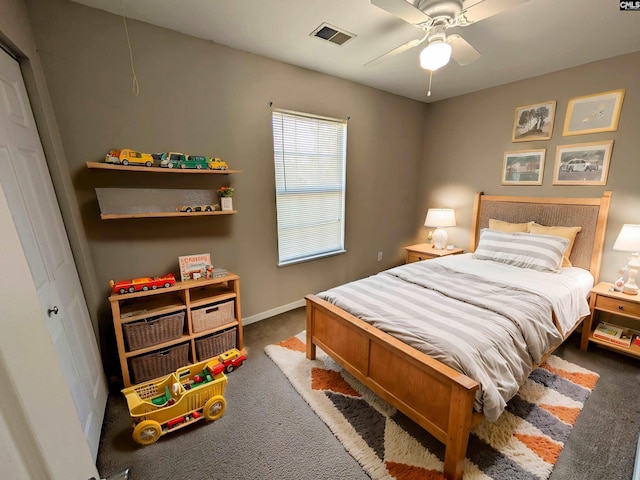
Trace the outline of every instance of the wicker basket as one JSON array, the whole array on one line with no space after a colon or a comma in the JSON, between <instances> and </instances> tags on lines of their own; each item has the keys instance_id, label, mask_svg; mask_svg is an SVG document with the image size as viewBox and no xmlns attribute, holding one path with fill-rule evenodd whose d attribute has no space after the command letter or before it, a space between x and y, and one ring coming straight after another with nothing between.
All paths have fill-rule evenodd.
<instances>
[{"instance_id":1,"label":"wicker basket","mask_svg":"<svg viewBox=\"0 0 640 480\"><path fill-rule=\"evenodd\" d=\"M202 361L225 352L230 349L236 347L237 328L235 327L204 337L195 341L195 345L198 361Z\"/></svg>"},{"instance_id":2,"label":"wicker basket","mask_svg":"<svg viewBox=\"0 0 640 480\"><path fill-rule=\"evenodd\" d=\"M200 332L222 326L229 323L234 320L235 316L234 300L230 300L228 301L222 302L209 305L196 309L191 310L193 330L194 333Z\"/></svg>"},{"instance_id":3,"label":"wicker basket","mask_svg":"<svg viewBox=\"0 0 640 480\"><path fill-rule=\"evenodd\" d=\"M143 348L179 338L183 335L184 315L184 311L180 311L172 314L142 320L135 322L123 324L123 333L127 347L127 351L134 351Z\"/></svg>"},{"instance_id":4,"label":"wicker basket","mask_svg":"<svg viewBox=\"0 0 640 480\"><path fill-rule=\"evenodd\" d=\"M190 363L188 358L189 344L185 343L168 349L153 353L131 358L129 363L131 371L131 375L132 383L136 384L167 375L176 371L177 369Z\"/></svg>"}]
</instances>

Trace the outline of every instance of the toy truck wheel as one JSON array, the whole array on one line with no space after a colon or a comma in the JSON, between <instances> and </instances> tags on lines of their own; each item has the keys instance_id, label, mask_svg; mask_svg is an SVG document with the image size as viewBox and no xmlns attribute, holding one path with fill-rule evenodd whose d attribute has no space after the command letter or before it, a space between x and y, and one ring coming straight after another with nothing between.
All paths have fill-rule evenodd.
<instances>
[{"instance_id":1,"label":"toy truck wheel","mask_svg":"<svg viewBox=\"0 0 640 480\"><path fill-rule=\"evenodd\" d=\"M142 445L147 445L151 444L155 442L160 438L162 431L161 426L158 422L151 420L145 420L137 425L134 429L132 437L133 437L134 441Z\"/></svg>"},{"instance_id":2,"label":"toy truck wheel","mask_svg":"<svg viewBox=\"0 0 640 480\"><path fill-rule=\"evenodd\" d=\"M126 166L130 165L129 164L129 161L127 159L123 159L125 160L122 160L122 164Z\"/></svg>"},{"instance_id":3,"label":"toy truck wheel","mask_svg":"<svg viewBox=\"0 0 640 480\"><path fill-rule=\"evenodd\" d=\"M225 410L226 406L226 401L223 396L217 395L208 400L203 410L203 414L207 420L216 420L220 418L223 414Z\"/></svg>"}]
</instances>

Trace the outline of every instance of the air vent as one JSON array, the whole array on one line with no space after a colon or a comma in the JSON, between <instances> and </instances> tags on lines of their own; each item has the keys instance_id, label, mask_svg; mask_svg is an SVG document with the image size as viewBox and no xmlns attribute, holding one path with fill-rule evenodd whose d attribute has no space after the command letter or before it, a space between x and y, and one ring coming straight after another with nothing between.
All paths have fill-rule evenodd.
<instances>
[{"instance_id":1,"label":"air vent","mask_svg":"<svg viewBox=\"0 0 640 480\"><path fill-rule=\"evenodd\" d=\"M324 23L321 25L311 33L311 35L338 45L342 45L356 36L356 35L347 32L339 29L326 23Z\"/></svg>"}]
</instances>

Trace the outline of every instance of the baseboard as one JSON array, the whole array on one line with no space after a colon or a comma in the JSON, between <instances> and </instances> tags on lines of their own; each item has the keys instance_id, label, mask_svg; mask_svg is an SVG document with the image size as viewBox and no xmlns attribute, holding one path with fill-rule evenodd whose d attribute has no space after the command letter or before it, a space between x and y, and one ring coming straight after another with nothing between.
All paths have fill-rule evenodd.
<instances>
[{"instance_id":1,"label":"baseboard","mask_svg":"<svg viewBox=\"0 0 640 480\"><path fill-rule=\"evenodd\" d=\"M242 320L243 325L247 325L282 313L293 310L297 308L305 306L305 302L304 298L299 300L267 311L248 317L244 317Z\"/></svg>"}]
</instances>

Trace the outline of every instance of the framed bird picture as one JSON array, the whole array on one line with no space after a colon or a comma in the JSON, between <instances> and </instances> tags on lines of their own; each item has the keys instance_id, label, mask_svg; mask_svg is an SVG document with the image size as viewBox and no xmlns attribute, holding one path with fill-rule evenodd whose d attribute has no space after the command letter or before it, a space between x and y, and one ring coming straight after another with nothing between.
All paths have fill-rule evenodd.
<instances>
[{"instance_id":1,"label":"framed bird picture","mask_svg":"<svg viewBox=\"0 0 640 480\"><path fill-rule=\"evenodd\" d=\"M619 119L625 93L625 89L619 89L606 92L573 98L569 100L563 131L563 136L567 136L587 134L602 132L617 131Z\"/></svg>"}]
</instances>

